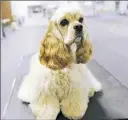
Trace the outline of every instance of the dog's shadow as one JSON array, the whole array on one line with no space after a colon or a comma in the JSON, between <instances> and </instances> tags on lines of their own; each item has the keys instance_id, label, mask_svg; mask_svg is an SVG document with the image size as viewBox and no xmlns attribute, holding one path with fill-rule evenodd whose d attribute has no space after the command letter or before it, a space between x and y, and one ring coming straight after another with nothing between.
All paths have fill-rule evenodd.
<instances>
[{"instance_id":1,"label":"dog's shadow","mask_svg":"<svg viewBox=\"0 0 128 120\"><path fill-rule=\"evenodd\" d=\"M108 118L107 114L100 104L99 100L101 96L103 93L101 92L96 93L91 99L90 97L90 101L88 107L88 108L84 116L81 120L108 120ZM70 120L66 118L62 115L62 114L61 111L57 118L57 120Z\"/></svg>"}]
</instances>

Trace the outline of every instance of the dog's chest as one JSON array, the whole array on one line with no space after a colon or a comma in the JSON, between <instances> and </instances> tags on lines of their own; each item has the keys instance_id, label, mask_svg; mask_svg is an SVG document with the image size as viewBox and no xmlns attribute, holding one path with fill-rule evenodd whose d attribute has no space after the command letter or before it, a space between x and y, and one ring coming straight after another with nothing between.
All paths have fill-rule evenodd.
<instances>
[{"instance_id":1,"label":"dog's chest","mask_svg":"<svg viewBox=\"0 0 128 120\"><path fill-rule=\"evenodd\" d=\"M52 72L52 79L51 84L53 85L51 85L53 88L57 97L60 99L58 100L64 99L62 98L66 96L64 95L67 95L70 88L70 76L68 71L54 71L56 72Z\"/></svg>"},{"instance_id":2,"label":"dog's chest","mask_svg":"<svg viewBox=\"0 0 128 120\"><path fill-rule=\"evenodd\" d=\"M73 87L78 87L81 83L82 78L81 73L79 69L78 65L74 66L72 68L59 71L52 72L52 74L51 87L55 90L53 90L59 99L60 101L65 97L67 96L70 91Z\"/></svg>"}]
</instances>

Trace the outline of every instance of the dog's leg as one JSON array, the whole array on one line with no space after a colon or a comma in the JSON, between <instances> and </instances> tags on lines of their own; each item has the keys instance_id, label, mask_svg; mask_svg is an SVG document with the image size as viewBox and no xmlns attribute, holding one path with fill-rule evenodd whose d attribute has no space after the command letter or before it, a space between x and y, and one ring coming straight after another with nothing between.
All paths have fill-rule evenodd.
<instances>
[{"instance_id":1,"label":"dog's leg","mask_svg":"<svg viewBox=\"0 0 128 120\"><path fill-rule=\"evenodd\" d=\"M89 95L89 97L91 97L95 94L94 93L102 90L102 85L101 84L91 72L86 65L81 65L82 67L81 66L81 71L84 77L83 76L83 81L85 81L86 90L88 91Z\"/></svg>"},{"instance_id":2,"label":"dog's leg","mask_svg":"<svg viewBox=\"0 0 128 120\"><path fill-rule=\"evenodd\" d=\"M36 82L36 78L34 78L30 75L27 75L23 80L23 81L19 89L18 94L18 98L24 103L30 103L38 97L39 91L40 93L38 86L39 88L38 82Z\"/></svg>"},{"instance_id":3,"label":"dog's leg","mask_svg":"<svg viewBox=\"0 0 128 120\"><path fill-rule=\"evenodd\" d=\"M37 98L42 88L43 82L44 84L45 77L46 71L45 73L46 69L39 63L38 56L38 54L36 54L32 56L30 60L30 65L28 74L25 76L19 89L18 94L18 98L24 102L26 103L30 103ZM47 75L50 76L50 75L51 74Z\"/></svg>"},{"instance_id":4,"label":"dog's leg","mask_svg":"<svg viewBox=\"0 0 128 120\"><path fill-rule=\"evenodd\" d=\"M102 85L101 84L91 72L88 68L87 70L86 73L87 71L88 81L91 86L91 90L92 89L97 92L102 90Z\"/></svg>"},{"instance_id":5,"label":"dog's leg","mask_svg":"<svg viewBox=\"0 0 128 120\"><path fill-rule=\"evenodd\" d=\"M88 95L84 96L85 91L82 92L81 90L74 88L70 91L70 92L68 96L68 97L61 102L61 110L65 117L69 118L70 119L81 119L84 115L87 109L88 105Z\"/></svg>"},{"instance_id":6,"label":"dog's leg","mask_svg":"<svg viewBox=\"0 0 128 120\"><path fill-rule=\"evenodd\" d=\"M58 114L60 111L60 107L58 99L56 97L49 95L45 95L47 96L43 96L43 98L41 97L39 97L39 100L34 102L35 103L32 103L29 105L32 110L32 111L36 118L38 120L38 119L43 120L56 120L56 118Z\"/></svg>"}]
</instances>

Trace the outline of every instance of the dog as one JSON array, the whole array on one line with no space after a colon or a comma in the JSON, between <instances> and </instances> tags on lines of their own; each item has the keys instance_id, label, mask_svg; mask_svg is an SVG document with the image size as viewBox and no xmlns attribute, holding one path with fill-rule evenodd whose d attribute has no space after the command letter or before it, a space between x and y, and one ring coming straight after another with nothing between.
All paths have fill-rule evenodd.
<instances>
[{"instance_id":1,"label":"dog","mask_svg":"<svg viewBox=\"0 0 128 120\"><path fill-rule=\"evenodd\" d=\"M55 13L49 22L48 28L42 40L41 39L40 49L39 53L33 55L30 62L30 66L28 74L24 78L19 90L18 94L18 98L23 101L30 103L29 106L37 119L41 119L48 120L50 119L55 120L60 111L62 112L64 116L70 119L81 119L84 115L88 107L89 98L93 96L95 92L99 92L102 88L101 84L93 75L86 65L90 61L92 54L92 46L87 29L83 14L79 5L74 4L69 4L66 6L61 6Z\"/></svg>"}]
</instances>

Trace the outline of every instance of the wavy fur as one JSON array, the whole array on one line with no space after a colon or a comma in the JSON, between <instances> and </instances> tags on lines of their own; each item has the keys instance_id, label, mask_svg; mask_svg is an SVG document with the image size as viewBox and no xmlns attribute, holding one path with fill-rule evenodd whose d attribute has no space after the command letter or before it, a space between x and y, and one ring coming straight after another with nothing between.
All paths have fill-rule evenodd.
<instances>
[{"instance_id":1,"label":"wavy fur","mask_svg":"<svg viewBox=\"0 0 128 120\"><path fill-rule=\"evenodd\" d=\"M84 63L88 63L92 55L92 46L89 38L88 33L85 29L85 25L78 22L78 17L81 17L80 11L76 11L75 7L73 5L74 10L70 9L70 15L67 9L65 14L64 10L67 8L64 8L62 13L61 9L57 12L50 22L48 28L42 41L41 40L40 50L39 54L35 54L31 59L30 66L28 74L24 77L23 81L19 89L18 96L19 99L25 102L30 102L29 106L37 119L47 120L52 119L50 120L55 120L60 111L62 112L64 116L70 119L81 119L84 115L88 107L89 97L93 97L94 93L101 90L101 86L100 82L96 79ZM73 27L80 24L84 25L83 26L84 36L83 40L77 43L73 43L74 35ZM70 22L69 26L61 27L60 24L61 16L69 20L70 18ZM59 16L56 14L59 13ZM72 43L71 45L68 43Z\"/></svg>"}]
</instances>

